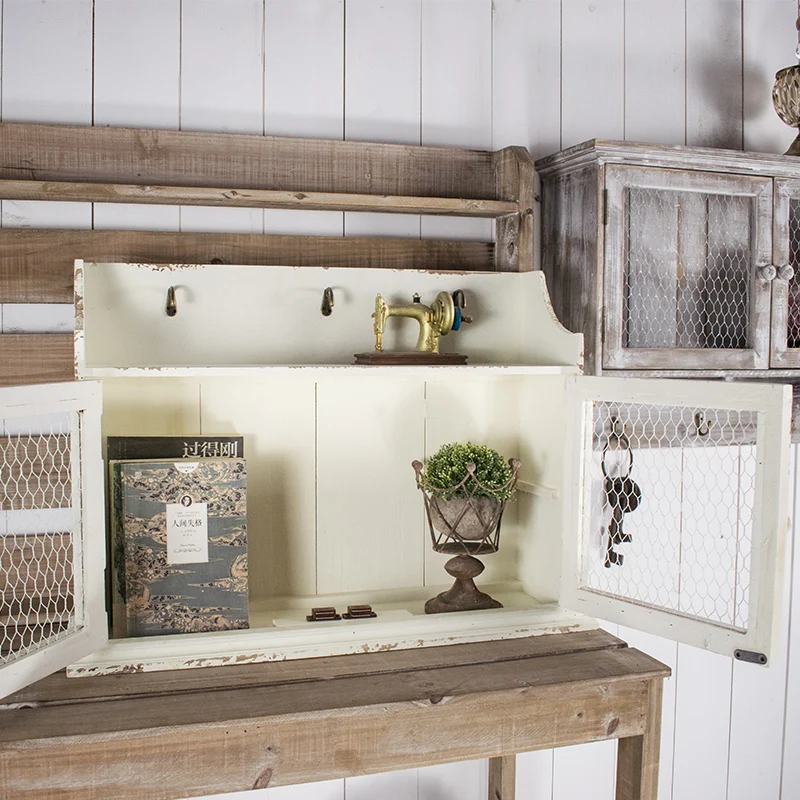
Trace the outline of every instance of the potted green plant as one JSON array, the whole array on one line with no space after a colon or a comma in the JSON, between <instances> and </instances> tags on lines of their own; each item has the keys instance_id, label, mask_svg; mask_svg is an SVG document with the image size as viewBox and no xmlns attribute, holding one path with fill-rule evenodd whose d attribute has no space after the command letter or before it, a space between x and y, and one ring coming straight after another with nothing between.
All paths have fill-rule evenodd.
<instances>
[{"instance_id":1,"label":"potted green plant","mask_svg":"<svg viewBox=\"0 0 800 800\"><path fill-rule=\"evenodd\" d=\"M443 446L423 464L419 461L413 461L418 488L422 490L434 551L455 555L444 567L457 580L451 589L428 601L425 607L427 614L444 611L471 610L502 607L500 603L477 589L473 580L485 567L474 555L496 552L499 546L500 523L506 503L514 493L520 462L515 459L506 460L493 448L468 442L453 442Z\"/></svg>"},{"instance_id":2,"label":"potted green plant","mask_svg":"<svg viewBox=\"0 0 800 800\"><path fill-rule=\"evenodd\" d=\"M419 475L419 486L426 491L431 499L430 510L433 525L441 534L452 533L457 537L469 541L483 540L496 526L504 504L513 494L515 486L515 473L512 462L508 462L495 450L487 446L465 442L454 442L444 445L428 459Z\"/></svg>"}]
</instances>

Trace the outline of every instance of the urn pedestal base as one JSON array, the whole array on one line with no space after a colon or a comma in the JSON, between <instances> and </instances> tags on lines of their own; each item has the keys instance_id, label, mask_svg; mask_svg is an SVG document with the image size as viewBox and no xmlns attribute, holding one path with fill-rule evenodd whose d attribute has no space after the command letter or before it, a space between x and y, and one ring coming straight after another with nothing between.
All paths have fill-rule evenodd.
<instances>
[{"instance_id":1,"label":"urn pedestal base","mask_svg":"<svg viewBox=\"0 0 800 800\"><path fill-rule=\"evenodd\" d=\"M485 567L479 559L469 555L458 555L448 561L445 565L445 570L456 579L451 588L426 602L425 607L425 613L429 614L456 611L463 611L502 608L502 604L477 588L474 582L474 578L481 574Z\"/></svg>"}]
</instances>

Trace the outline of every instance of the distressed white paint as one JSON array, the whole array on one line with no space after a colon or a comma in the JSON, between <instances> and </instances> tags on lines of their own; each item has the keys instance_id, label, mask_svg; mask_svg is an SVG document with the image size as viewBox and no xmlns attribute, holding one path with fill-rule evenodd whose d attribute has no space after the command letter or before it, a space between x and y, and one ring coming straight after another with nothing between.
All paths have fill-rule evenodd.
<instances>
[{"instance_id":1,"label":"distressed white paint","mask_svg":"<svg viewBox=\"0 0 800 800\"><path fill-rule=\"evenodd\" d=\"M71 531L74 609L70 615L74 628L69 634L0 667L0 699L33 682L102 647L108 638L105 602L105 528L103 516L103 472L99 420L101 408L101 387L96 381L7 388L0 390L0 414L6 431L13 430L16 419L69 414L72 476L72 524L68 527ZM33 430L26 425L26 432ZM79 412L83 419L78 422Z\"/></svg>"},{"instance_id":2,"label":"distressed white paint","mask_svg":"<svg viewBox=\"0 0 800 800\"><path fill-rule=\"evenodd\" d=\"M674 144L734 144L762 152L783 152L795 134L775 117L768 97L775 70L793 63L795 0L686 0L594 2L579 0L495 0L494 28L487 22L492 0L477 2L481 26L462 14L462 4L423 0L443 16L452 45L481 56L480 78L491 81L491 107L467 100L443 119L446 135L425 143L462 144L461 133L492 130L493 138L479 146L528 145L536 158L588 137L601 136ZM176 101L165 99L175 83L171 68L155 74L153 63L172 64L180 48L214 40L216 82L238 105L214 93L204 106L187 97L196 127L221 131L224 111L243 115L237 70L229 65L240 57L234 40L219 33L210 16L196 15L182 41L174 23L174 2L135 3L140 20L126 20L123 0L98 0L95 4L95 107L91 108L91 4L86 0L2 0L2 119L88 124L92 110L98 124L173 125ZM682 656L695 651L660 640L652 653L677 669L669 682L680 701L675 737L666 717L673 713L665 697L660 798L675 800L704 796L703 787L727 786L719 796L739 797L734 782L757 787L759 800L777 800L774 738L784 692L769 670L737 663L731 685L729 661L666 657L664 646ZM344 46L349 24L342 0L265 0L263 125L266 133L341 138L344 121ZM596 745L554 765L551 751L525 755L518 768L519 797L529 800L568 800L566 770L592 775ZM795 581L781 780L784 800L800 794L800 767L794 755L800 745L799 592ZM35 211L5 201L2 224L90 227L91 211L79 211L79 219L62 217L69 207L50 204ZM305 213L267 211L267 230L278 232L341 233L341 214ZM739 744L737 704L758 708L762 701L768 708L770 757ZM114 208L115 220L95 205L95 225L114 228L119 218L136 227L173 228L173 220L138 216L152 209ZM325 784L254 792L252 797L343 798L344 781ZM383 70L386 95L396 94L419 69L419 61L398 56L393 70ZM431 63L421 76L421 94L436 97L425 85L433 69L447 70L445 49L428 51ZM182 415L160 418L154 407L159 431L192 430L198 424ZM602 779L581 796L609 800L614 793ZM373 777L373 796L390 796L393 777ZM442 783L436 800L459 797L461 783ZM136 24L148 29L148 41L160 41L158 52L130 32ZM423 121L436 122L434 98L423 107ZM732 730L730 752L715 756ZM711 702L727 688L732 702ZM224 228L221 216L202 223ZM481 55L491 49L493 71ZM675 768L664 758L675 747ZM800 575L800 560L795 552L794 574ZM605 754L601 769L609 769L611 757ZM631 644L648 649L631 633ZM242 11L226 3L234 17ZM129 56L115 64L115 53Z\"/></svg>"}]
</instances>

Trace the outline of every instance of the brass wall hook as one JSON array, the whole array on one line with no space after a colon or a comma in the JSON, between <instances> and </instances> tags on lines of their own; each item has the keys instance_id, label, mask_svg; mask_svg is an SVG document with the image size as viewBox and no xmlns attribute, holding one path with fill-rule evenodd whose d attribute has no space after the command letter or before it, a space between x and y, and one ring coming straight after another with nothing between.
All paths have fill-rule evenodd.
<instances>
[{"instance_id":1,"label":"brass wall hook","mask_svg":"<svg viewBox=\"0 0 800 800\"><path fill-rule=\"evenodd\" d=\"M175 290L175 286L169 286L167 293L166 307L165 309L167 316L174 317L177 313L177 308Z\"/></svg>"},{"instance_id":2,"label":"brass wall hook","mask_svg":"<svg viewBox=\"0 0 800 800\"><path fill-rule=\"evenodd\" d=\"M324 289L321 307L321 314L326 317L331 315L335 303L333 290L330 286Z\"/></svg>"},{"instance_id":3,"label":"brass wall hook","mask_svg":"<svg viewBox=\"0 0 800 800\"><path fill-rule=\"evenodd\" d=\"M702 437L708 436L713 423L712 421L706 420L704 412L699 411L694 414L694 422L697 436Z\"/></svg>"}]
</instances>

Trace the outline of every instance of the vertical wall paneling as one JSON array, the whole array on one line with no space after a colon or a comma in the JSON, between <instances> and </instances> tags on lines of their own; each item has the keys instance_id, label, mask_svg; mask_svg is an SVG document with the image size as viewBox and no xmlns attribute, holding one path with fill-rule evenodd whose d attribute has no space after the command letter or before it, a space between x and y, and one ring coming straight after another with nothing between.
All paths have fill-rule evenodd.
<instances>
[{"instance_id":1,"label":"vertical wall paneling","mask_svg":"<svg viewBox=\"0 0 800 800\"><path fill-rule=\"evenodd\" d=\"M375 775L368 775L345 779L345 800L372 800L379 797L394 800L418 800L418 770L405 770Z\"/></svg>"},{"instance_id":2,"label":"vertical wall paneling","mask_svg":"<svg viewBox=\"0 0 800 800\"><path fill-rule=\"evenodd\" d=\"M788 629L789 575L792 554L790 529L786 555L782 609L780 645L772 656L769 669L734 660L732 683L730 750L727 800L747 800L757 796L766 800L780 797L780 792L788 654ZM791 469L790 485L794 485L794 468Z\"/></svg>"},{"instance_id":3,"label":"vertical wall paneling","mask_svg":"<svg viewBox=\"0 0 800 800\"><path fill-rule=\"evenodd\" d=\"M399 142L413 144L420 144L420 20L421 0L386 0L377 4L373 0L348 0L346 14L345 91L345 135L348 140ZM416 216L349 213L344 215L346 235L371 235L420 236L420 218Z\"/></svg>"},{"instance_id":4,"label":"vertical wall paneling","mask_svg":"<svg viewBox=\"0 0 800 800\"><path fill-rule=\"evenodd\" d=\"M516 791L518 800L553 800L553 768L554 750L548 749L518 754L516 762Z\"/></svg>"},{"instance_id":5,"label":"vertical wall paneling","mask_svg":"<svg viewBox=\"0 0 800 800\"><path fill-rule=\"evenodd\" d=\"M294 381L282 380L279 392L271 379L243 379L238 392L230 379L205 382L202 387L201 422L203 435L224 435L258 430L258 435L247 436L245 444L248 493L248 550L251 609L258 611L258 597L312 595L316 589L315 554L315 397L313 380L299 376Z\"/></svg>"},{"instance_id":6,"label":"vertical wall paneling","mask_svg":"<svg viewBox=\"0 0 800 800\"><path fill-rule=\"evenodd\" d=\"M616 740L605 741L558 748L554 750L553 789L553 800L612 800L615 796L615 786L616 754L617 744Z\"/></svg>"},{"instance_id":7,"label":"vertical wall paneling","mask_svg":"<svg viewBox=\"0 0 800 800\"><path fill-rule=\"evenodd\" d=\"M492 113L493 149L514 145L527 146L534 159L556 152L561 147L560 113L561 21L561 0L495 0L493 18Z\"/></svg>"},{"instance_id":8,"label":"vertical wall paneling","mask_svg":"<svg viewBox=\"0 0 800 800\"><path fill-rule=\"evenodd\" d=\"M791 573L790 578L790 599L788 605L784 610L788 617L789 629L787 647L788 653L784 732L782 751L781 797L786 800L800 795L800 760L796 757L800 749L800 680L797 676L800 671L800 532L800 486L795 482L793 501L793 533L790 550ZM792 448L795 467L795 481L800 473L800 447L795 444Z\"/></svg>"},{"instance_id":9,"label":"vertical wall paneling","mask_svg":"<svg viewBox=\"0 0 800 800\"><path fill-rule=\"evenodd\" d=\"M624 139L624 0L574 0L562 4L562 59L561 90L562 146L567 147L592 138Z\"/></svg>"},{"instance_id":10,"label":"vertical wall paneling","mask_svg":"<svg viewBox=\"0 0 800 800\"><path fill-rule=\"evenodd\" d=\"M442 798L458 798L458 800L485 800L488 777L488 763L485 759L424 767L418 770L418 789L417 800L442 800Z\"/></svg>"},{"instance_id":11,"label":"vertical wall paneling","mask_svg":"<svg viewBox=\"0 0 800 800\"><path fill-rule=\"evenodd\" d=\"M424 453L423 381L417 379L360 377L349 376L346 380L328 378L319 381L317 389L317 548L318 593L330 593L422 585L425 542L423 528L423 506L415 485L411 462Z\"/></svg>"},{"instance_id":12,"label":"vertical wall paneling","mask_svg":"<svg viewBox=\"0 0 800 800\"><path fill-rule=\"evenodd\" d=\"M686 0L686 144L690 145L741 149L743 145L742 132L742 0Z\"/></svg>"},{"instance_id":13,"label":"vertical wall paneling","mask_svg":"<svg viewBox=\"0 0 800 800\"><path fill-rule=\"evenodd\" d=\"M50 2L11 0L3 3L2 78L2 106L0 110L3 121L32 121L87 125L92 123L92 21L93 3L89 0L74 0L70 2ZM61 227L90 228L92 223L92 206L84 203L44 203L4 201L2 205L2 223L4 227ZM2 319L4 332L30 331L55 332L64 330L66 307L56 309L27 305L4 305Z\"/></svg>"},{"instance_id":14,"label":"vertical wall paneling","mask_svg":"<svg viewBox=\"0 0 800 800\"><path fill-rule=\"evenodd\" d=\"M344 71L344 0L266 0L264 26L264 133L271 135L339 139L343 137ZM284 209L266 209L264 213L265 232L322 235L342 235L344 215L340 212L307 212Z\"/></svg>"},{"instance_id":15,"label":"vertical wall paneling","mask_svg":"<svg viewBox=\"0 0 800 800\"><path fill-rule=\"evenodd\" d=\"M685 0L660 0L656 3L630 2L625 3L625 100L624 123L626 140L659 144L683 144L685 134Z\"/></svg>"},{"instance_id":16,"label":"vertical wall paneling","mask_svg":"<svg viewBox=\"0 0 800 800\"><path fill-rule=\"evenodd\" d=\"M180 79L180 0L96 0L95 12L94 91L94 124L105 125L178 129L180 114L179 95ZM94 208L94 228L109 229L179 230L179 207L95 203Z\"/></svg>"},{"instance_id":17,"label":"vertical wall paneling","mask_svg":"<svg viewBox=\"0 0 800 800\"><path fill-rule=\"evenodd\" d=\"M86 125L92 123L92 28L93 0L72 0L57 2L42 0L3 0L3 70L2 113L4 121L28 121Z\"/></svg>"},{"instance_id":18,"label":"vertical wall paneling","mask_svg":"<svg viewBox=\"0 0 800 800\"><path fill-rule=\"evenodd\" d=\"M486 0L424 0L422 7L421 31L422 95L422 144L431 145L447 144L465 147L490 148L492 144L491 92L492 36L491 3ZM422 235L427 238L449 238L470 237L491 239L493 227L490 221L450 218L423 218Z\"/></svg>"},{"instance_id":19,"label":"vertical wall paneling","mask_svg":"<svg viewBox=\"0 0 800 800\"><path fill-rule=\"evenodd\" d=\"M706 800L726 800L729 751L732 659L685 645L679 645L676 674L675 744L673 768L673 799L702 798Z\"/></svg>"},{"instance_id":20,"label":"vertical wall paneling","mask_svg":"<svg viewBox=\"0 0 800 800\"><path fill-rule=\"evenodd\" d=\"M223 4L208 0L195 0L182 4L181 75L181 98L180 125L183 130L208 130L237 133L263 133L264 70L263 65L264 29L263 0L232 0ZM181 207L181 229L259 233L263 232L263 211L256 209L221 209L205 207Z\"/></svg>"},{"instance_id":21,"label":"vertical wall paneling","mask_svg":"<svg viewBox=\"0 0 800 800\"><path fill-rule=\"evenodd\" d=\"M797 6L794 0L743 0L743 65L744 99L743 115L744 137L743 145L745 150L782 153L790 146L796 132L784 124L776 114L771 99L771 91L776 72L780 69L797 63L794 53L797 45L797 32L795 28Z\"/></svg>"}]
</instances>

